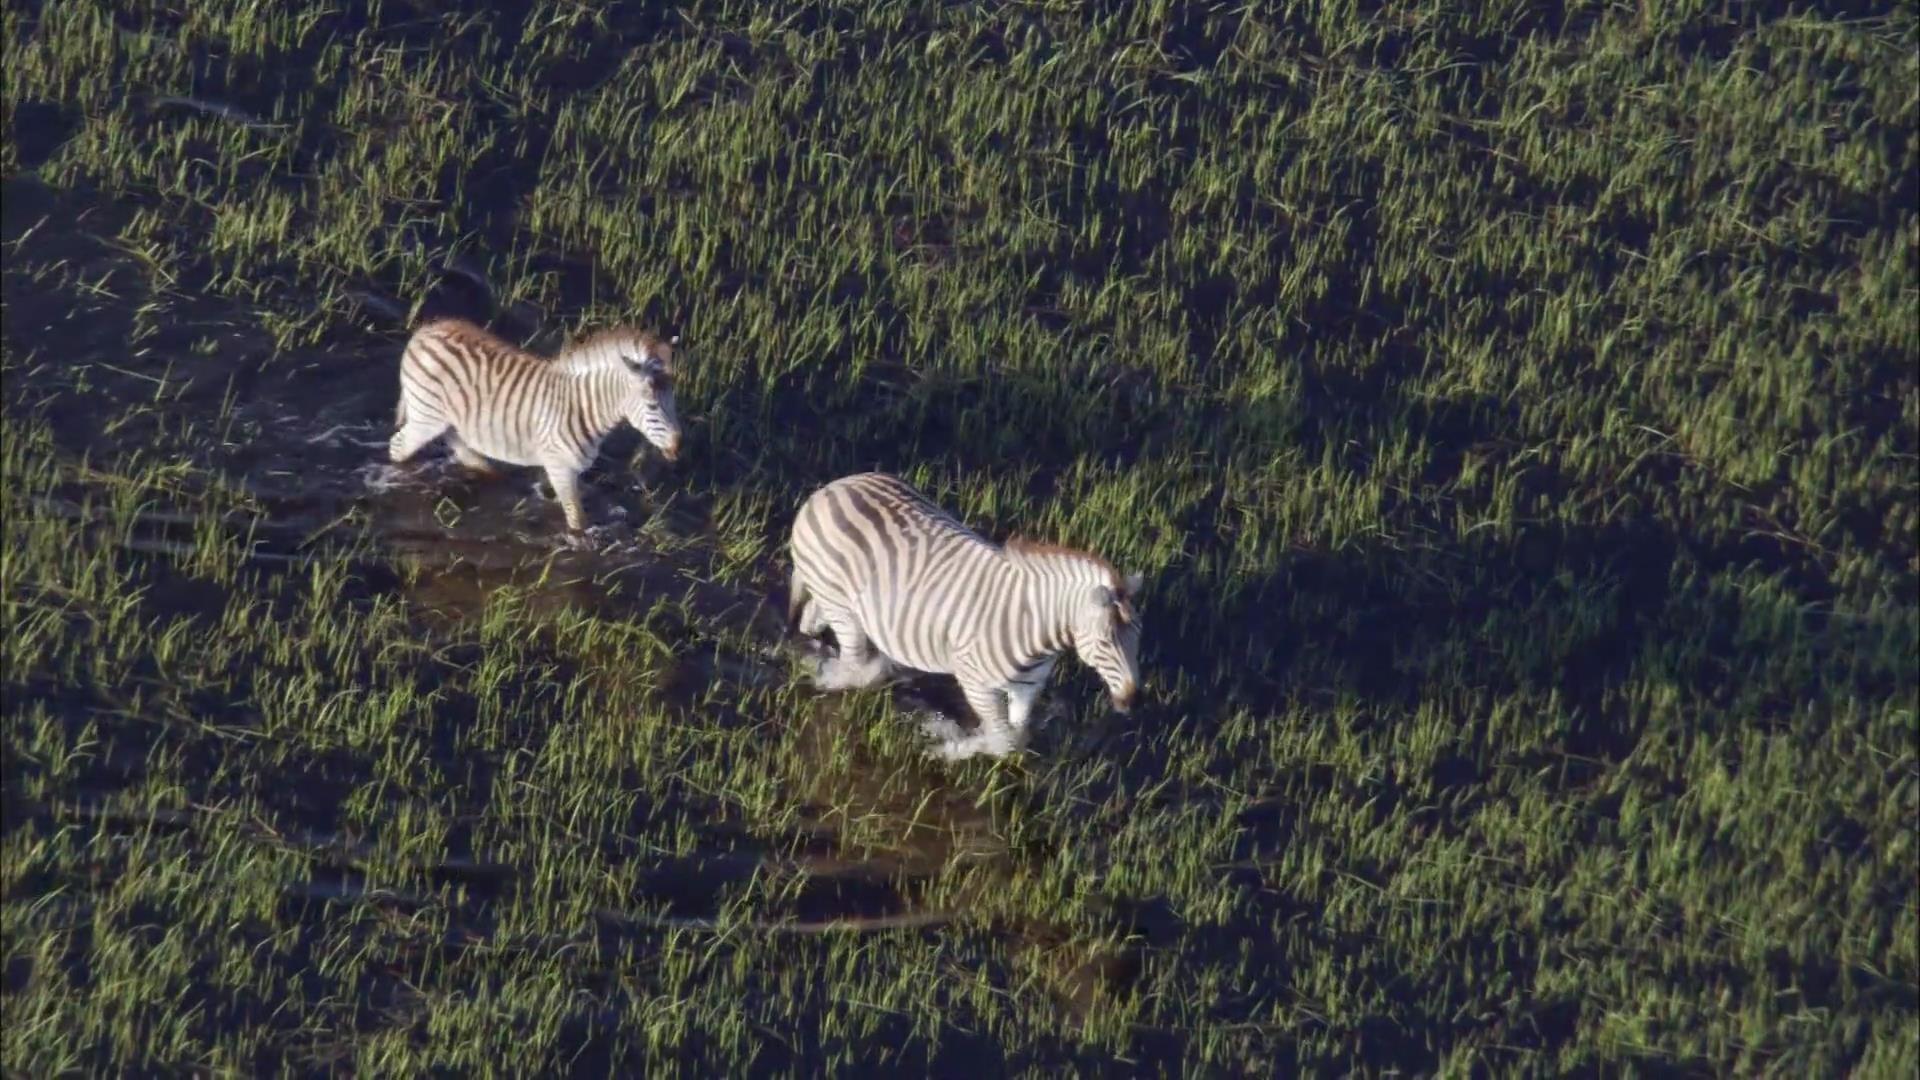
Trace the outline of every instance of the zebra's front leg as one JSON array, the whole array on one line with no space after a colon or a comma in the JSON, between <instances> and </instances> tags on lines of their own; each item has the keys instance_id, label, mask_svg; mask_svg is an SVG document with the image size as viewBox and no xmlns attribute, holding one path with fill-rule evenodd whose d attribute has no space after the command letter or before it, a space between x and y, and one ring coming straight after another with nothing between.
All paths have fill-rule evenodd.
<instances>
[{"instance_id":1,"label":"zebra's front leg","mask_svg":"<svg viewBox=\"0 0 1920 1080\"><path fill-rule=\"evenodd\" d=\"M1030 730L1030 722L1035 704L1044 691L1058 659L1056 655L1041 661L1035 666L1015 676L1006 688L1009 705L1009 723L1011 727L1024 733Z\"/></svg>"},{"instance_id":2,"label":"zebra's front leg","mask_svg":"<svg viewBox=\"0 0 1920 1080\"><path fill-rule=\"evenodd\" d=\"M1044 688L1044 683L1034 683L1017 681L1009 684L1006 690L1008 701L1008 721L1010 728L1021 733L1023 738L1028 731L1033 709Z\"/></svg>"},{"instance_id":3,"label":"zebra's front leg","mask_svg":"<svg viewBox=\"0 0 1920 1080\"><path fill-rule=\"evenodd\" d=\"M561 504L568 528L571 532L578 534L584 532L586 521L578 486L578 477L580 470L565 462L550 461L544 464L544 469L557 501Z\"/></svg>"},{"instance_id":4,"label":"zebra's front leg","mask_svg":"<svg viewBox=\"0 0 1920 1080\"><path fill-rule=\"evenodd\" d=\"M946 738L933 749L934 755L948 761L962 760L980 754L1003 757L1023 748L1027 740L1027 733L1023 727L1015 727L1009 721L1007 696L1000 687L962 678L961 689L980 726L973 734Z\"/></svg>"}]
</instances>

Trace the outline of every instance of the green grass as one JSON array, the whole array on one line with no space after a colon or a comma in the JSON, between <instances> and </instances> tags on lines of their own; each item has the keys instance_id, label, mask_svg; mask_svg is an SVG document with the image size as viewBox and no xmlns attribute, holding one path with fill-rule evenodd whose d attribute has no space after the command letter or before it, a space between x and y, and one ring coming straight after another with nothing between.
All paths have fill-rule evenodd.
<instances>
[{"instance_id":1,"label":"green grass","mask_svg":"<svg viewBox=\"0 0 1920 1080\"><path fill-rule=\"evenodd\" d=\"M1456 15L1321 8L689 4L667 13L558 2L446 17L430 2L345 12L232 1L182 5L9 4L5 11L4 699L5 819L0 835L7 1071L678 1067L702 1075L869 1065L1169 1073L1566 1071L1904 1075L1920 1055L1920 675L1920 325L1920 49L1912 11L1857 17L1730 5L1492 5ZM872 466L897 471L984 530L1082 544L1145 574L1147 704L1128 722L1105 717L1089 672L1055 678L1065 715L1026 761L944 768L921 758L905 703L880 692L824 699L767 653L790 516L814 485ZM458 256L543 348L580 327L634 319L683 336L688 447L677 469L612 462L595 507L630 506L635 550L581 560L507 535L551 532L556 508L492 491L364 493L353 472L382 453L323 441L335 421L380 441L402 332L366 295L420 311L462 302L444 267Z\"/></svg>"}]
</instances>

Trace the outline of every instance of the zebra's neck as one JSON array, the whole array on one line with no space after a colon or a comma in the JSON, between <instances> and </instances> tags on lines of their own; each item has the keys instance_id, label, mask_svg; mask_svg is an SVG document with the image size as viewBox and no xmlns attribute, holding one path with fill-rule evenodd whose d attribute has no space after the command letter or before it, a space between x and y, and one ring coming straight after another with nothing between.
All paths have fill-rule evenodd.
<instances>
[{"instance_id":1,"label":"zebra's neck","mask_svg":"<svg viewBox=\"0 0 1920 1080\"><path fill-rule=\"evenodd\" d=\"M1006 549L1015 579L1015 588L1027 615L1014 642L1023 654L1019 662L1026 664L1074 647L1074 616L1088 589L1108 582L1110 573L1105 564L1089 556L1064 549L1025 552L1016 547Z\"/></svg>"},{"instance_id":2,"label":"zebra's neck","mask_svg":"<svg viewBox=\"0 0 1920 1080\"><path fill-rule=\"evenodd\" d=\"M571 384L573 401L585 426L593 438L603 437L625 419L625 400L630 388L627 374L617 359L610 362L593 358L562 357L563 363L556 365Z\"/></svg>"}]
</instances>

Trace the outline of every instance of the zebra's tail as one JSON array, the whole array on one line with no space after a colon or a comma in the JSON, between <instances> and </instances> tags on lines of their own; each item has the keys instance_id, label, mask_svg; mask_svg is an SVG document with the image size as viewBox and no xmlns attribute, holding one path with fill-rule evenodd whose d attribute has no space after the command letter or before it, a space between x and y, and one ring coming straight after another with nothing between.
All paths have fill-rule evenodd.
<instances>
[{"instance_id":1,"label":"zebra's tail","mask_svg":"<svg viewBox=\"0 0 1920 1080\"><path fill-rule=\"evenodd\" d=\"M800 619L810 598L810 594L796 568L790 583L787 608L788 632L798 634L800 625Z\"/></svg>"}]
</instances>

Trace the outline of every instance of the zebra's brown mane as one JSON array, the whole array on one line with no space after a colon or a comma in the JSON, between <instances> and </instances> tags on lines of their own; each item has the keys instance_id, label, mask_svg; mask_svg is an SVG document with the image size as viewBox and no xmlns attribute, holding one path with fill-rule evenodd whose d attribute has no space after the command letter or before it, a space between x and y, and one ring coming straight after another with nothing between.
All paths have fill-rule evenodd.
<instances>
[{"instance_id":1,"label":"zebra's brown mane","mask_svg":"<svg viewBox=\"0 0 1920 1080\"><path fill-rule=\"evenodd\" d=\"M1126 590L1124 578L1108 560L1087 550L1032 539L1016 535L1008 538L1002 545L1005 550L1025 556L1061 555L1076 558L1092 563L1107 575L1109 587L1122 596Z\"/></svg>"},{"instance_id":2,"label":"zebra's brown mane","mask_svg":"<svg viewBox=\"0 0 1920 1080\"><path fill-rule=\"evenodd\" d=\"M511 343L471 320L454 316L434 316L418 322L411 333L417 334L430 331L442 334L451 334L490 344L495 343L515 348Z\"/></svg>"},{"instance_id":3,"label":"zebra's brown mane","mask_svg":"<svg viewBox=\"0 0 1920 1080\"><path fill-rule=\"evenodd\" d=\"M434 327L446 330L472 331L484 334L489 333L472 321L464 318L444 316L433 316L420 320L414 327L414 333Z\"/></svg>"},{"instance_id":4,"label":"zebra's brown mane","mask_svg":"<svg viewBox=\"0 0 1920 1080\"><path fill-rule=\"evenodd\" d=\"M549 359L510 340L469 319L456 316L436 316L424 320L416 325L413 334L429 333L451 336L490 350L537 361L543 361Z\"/></svg>"},{"instance_id":5,"label":"zebra's brown mane","mask_svg":"<svg viewBox=\"0 0 1920 1080\"><path fill-rule=\"evenodd\" d=\"M566 344L560 351L561 356L584 352L597 346L610 345L631 341L639 343L649 354L659 358L664 372L669 375L675 374L673 347L653 332L628 326L616 326L603 329Z\"/></svg>"}]
</instances>

